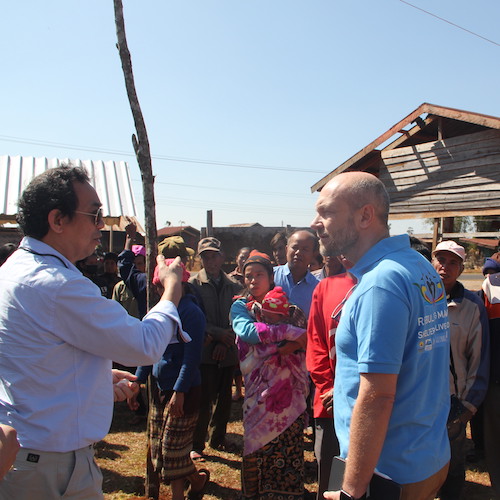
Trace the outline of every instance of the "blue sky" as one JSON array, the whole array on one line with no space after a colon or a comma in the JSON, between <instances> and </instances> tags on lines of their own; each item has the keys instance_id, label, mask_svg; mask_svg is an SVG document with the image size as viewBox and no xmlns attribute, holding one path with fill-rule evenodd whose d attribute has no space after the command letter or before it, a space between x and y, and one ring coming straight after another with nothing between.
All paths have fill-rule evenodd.
<instances>
[{"instance_id":1,"label":"blue sky","mask_svg":"<svg viewBox=\"0 0 500 500\"><path fill-rule=\"evenodd\" d=\"M200 227L206 224L206 210L213 210L214 226L256 221L268 226L307 226L313 217L315 197L309 187L424 102L500 116L499 22L500 4L497 0L409 0L412 4L498 43L490 43L397 0L372 1L216 0L124 0L124 13L137 90L147 126L156 177L157 222L160 227L167 221ZM5 3L2 9L3 24L0 34L0 55L3 69L0 84L0 154L128 161L136 200L142 215L142 189L130 137L135 132L117 50L112 0L25 0ZM393 232L404 232L409 225L418 231L424 227L417 221L393 222Z\"/></svg>"}]
</instances>

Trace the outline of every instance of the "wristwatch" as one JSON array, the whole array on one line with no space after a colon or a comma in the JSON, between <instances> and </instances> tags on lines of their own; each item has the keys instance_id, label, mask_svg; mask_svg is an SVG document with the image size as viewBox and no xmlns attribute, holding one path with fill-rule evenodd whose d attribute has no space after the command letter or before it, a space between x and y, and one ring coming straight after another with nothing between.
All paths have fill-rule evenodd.
<instances>
[{"instance_id":1,"label":"wristwatch","mask_svg":"<svg viewBox=\"0 0 500 500\"><path fill-rule=\"evenodd\" d=\"M366 499L366 495L365 493L362 497L356 498L351 495L345 491L341 489L340 494L340 500L364 500Z\"/></svg>"}]
</instances>

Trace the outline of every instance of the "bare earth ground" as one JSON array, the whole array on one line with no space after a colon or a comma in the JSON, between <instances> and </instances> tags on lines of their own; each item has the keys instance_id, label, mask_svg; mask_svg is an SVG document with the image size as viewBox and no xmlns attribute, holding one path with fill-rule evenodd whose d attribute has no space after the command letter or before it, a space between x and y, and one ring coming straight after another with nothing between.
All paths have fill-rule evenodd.
<instances>
[{"instance_id":1,"label":"bare earth ground","mask_svg":"<svg viewBox=\"0 0 500 500\"><path fill-rule=\"evenodd\" d=\"M112 427L107 437L96 446L97 461L102 470L104 478L103 485L106 500L144 499L144 485L146 444L145 423L135 427L128 423L132 415L124 403L115 404L115 412ZM206 461L198 466L208 468L211 473L211 481L204 499L238 500L240 492L240 470L242 442L241 402L233 403L232 417L228 427L227 442L237 450L233 453L216 451L209 448L206 451ZM473 466L469 464L466 477L466 485L463 498L469 500L494 500L484 462L479 462ZM316 492L315 465L313 452L312 433L305 432L306 462L306 488L312 492ZM161 500L171 499L169 488L162 486Z\"/></svg>"}]
</instances>

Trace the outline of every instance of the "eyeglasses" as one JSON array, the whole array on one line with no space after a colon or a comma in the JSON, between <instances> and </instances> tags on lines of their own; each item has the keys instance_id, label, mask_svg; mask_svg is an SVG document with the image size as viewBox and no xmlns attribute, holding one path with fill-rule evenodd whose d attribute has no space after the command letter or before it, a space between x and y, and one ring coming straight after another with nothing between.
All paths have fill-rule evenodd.
<instances>
[{"instance_id":1,"label":"eyeglasses","mask_svg":"<svg viewBox=\"0 0 500 500\"><path fill-rule=\"evenodd\" d=\"M95 226L99 225L104 221L103 216L103 212L102 208L99 208L96 213L91 213L75 210L75 213L77 213L90 216L94 218L94 222Z\"/></svg>"}]
</instances>

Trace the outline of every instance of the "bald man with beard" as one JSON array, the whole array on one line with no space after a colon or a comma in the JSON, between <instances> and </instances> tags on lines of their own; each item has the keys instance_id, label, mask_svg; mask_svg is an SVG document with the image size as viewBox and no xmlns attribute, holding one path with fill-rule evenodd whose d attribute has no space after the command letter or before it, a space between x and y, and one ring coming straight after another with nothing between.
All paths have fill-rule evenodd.
<instances>
[{"instance_id":1,"label":"bald man with beard","mask_svg":"<svg viewBox=\"0 0 500 500\"><path fill-rule=\"evenodd\" d=\"M357 282L357 286L345 303L336 333L336 367L333 405L335 426L340 445L340 455L347 460L341 491L325 492L326 499L364 499L375 468L402 485L402 500L432 500L446 477L450 455L446 426L450 403L448 371L449 367L449 325L446 299L441 280L430 263L410 247L408 235L390 237L388 226L389 198L384 186L375 176L361 171L338 174L321 191L316 204L317 215L310 227L316 230L323 248L349 260L353 265L349 272Z\"/></svg>"}]
</instances>

